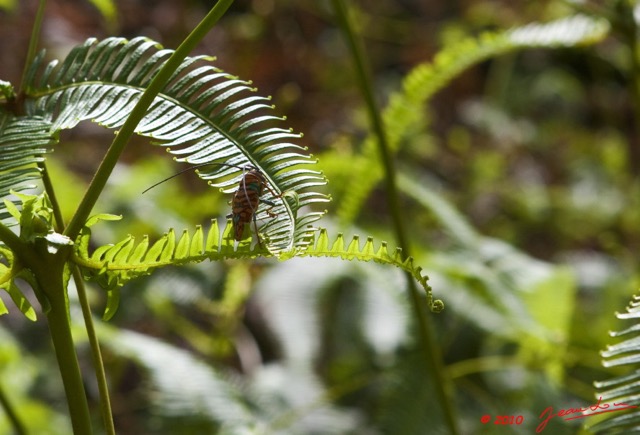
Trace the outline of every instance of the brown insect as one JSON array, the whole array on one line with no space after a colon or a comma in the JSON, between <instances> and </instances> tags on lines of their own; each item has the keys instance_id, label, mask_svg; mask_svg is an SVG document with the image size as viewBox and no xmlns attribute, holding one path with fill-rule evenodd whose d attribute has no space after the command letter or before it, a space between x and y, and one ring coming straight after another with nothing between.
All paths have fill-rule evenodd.
<instances>
[{"instance_id":1,"label":"brown insect","mask_svg":"<svg viewBox=\"0 0 640 435\"><path fill-rule=\"evenodd\" d=\"M276 204L269 200L262 198L265 188L269 191L276 197L281 197L269 185L265 176L258 168L251 166L242 167L230 164L222 163L205 163L192 166L173 175L147 188L143 193L160 184L178 175L198 167L210 165L218 165L238 168L243 170L243 175L230 203L232 211L226 218L231 218L234 232L234 239L237 241L241 240L244 230L245 224L253 222L259 245L262 247L261 239L258 231L256 215L260 202L265 203L271 207L265 211L271 217L276 217L276 215L270 211Z\"/></svg>"},{"instance_id":2,"label":"brown insect","mask_svg":"<svg viewBox=\"0 0 640 435\"><path fill-rule=\"evenodd\" d=\"M274 196L279 197L269 186L263 173L254 167L244 174L239 184L238 190L235 192L231 202L232 212L226 218L231 218L234 228L234 238L238 241L242 239L245 224L253 221L259 245L262 246L257 226L256 217L256 213L260 202L270 205L272 209L276 205L271 201L261 198L265 188L269 190ZM268 208L265 212L271 217L277 217Z\"/></svg>"}]
</instances>

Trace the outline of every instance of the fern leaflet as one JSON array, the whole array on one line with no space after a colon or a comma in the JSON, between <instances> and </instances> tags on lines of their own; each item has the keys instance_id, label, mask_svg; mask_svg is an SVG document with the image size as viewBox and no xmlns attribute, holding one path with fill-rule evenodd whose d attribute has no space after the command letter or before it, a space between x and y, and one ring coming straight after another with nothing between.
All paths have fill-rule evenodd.
<instances>
[{"instance_id":1,"label":"fern leaflet","mask_svg":"<svg viewBox=\"0 0 640 435\"><path fill-rule=\"evenodd\" d=\"M636 324L621 331L610 332L611 337L626 337L623 341L609 346L601 353L604 358L603 363L604 367L629 366L636 367L632 373L615 377L609 380L594 383L598 391L598 396L604 402L613 402L620 404L632 405L635 407L628 410L620 410L614 413L607 413L605 419L589 428L596 433L636 433L640 431L640 373L636 368L640 360L640 324ZM616 318L632 320L640 318L640 296L634 296L625 313L616 313Z\"/></svg>"}]
</instances>

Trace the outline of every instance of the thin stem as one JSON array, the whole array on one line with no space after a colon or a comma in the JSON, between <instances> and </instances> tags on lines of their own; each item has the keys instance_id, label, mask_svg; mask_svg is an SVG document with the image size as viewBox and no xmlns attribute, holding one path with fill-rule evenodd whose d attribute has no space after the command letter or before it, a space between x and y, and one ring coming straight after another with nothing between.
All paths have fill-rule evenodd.
<instances>
[{"instance_id":1,"label":"thin stem","mask_svg":"<svg viewBox=\"0 0 640 435\"><path fill-rule=\"evenodd\" d=\"M41 173L43 185L45 192L46 192L52 207L54 218L54 225L55 231L60 232L64 229L64 222L61 209L48 171L46 165L44 161L38 163L39 168L41 169Z\"/></svg>"},{"instance_id":2,"label":"thin stem","mask_svg":"<svg viewBox=\"0 0 640 435\"><path fill-rule=\"evenodd\" d=\"M220 0L175 51L160 70L142 95L124 124L117 134L99 167L86 193L70 223L63 233L72 239L76 238L87 219L105 186L110 175L119 159L121 154L140 121L156 97L165 86L173 74L187 56L204 37L232 4L234 0Z\"/></svg>"},{"instance_id":3,"label":"thin stem","mask_svg":"<svg viewBox=\"0 0 640 435\"><path fill-rule=\"evenodd\" d=\"M343 32L355 64L359 85L366 104L371 125L377 138L381 161L385 171L385 184L388 204L390 209L397 242L407 256L411 255L406 235L403 218L399 204L399 197L396 182L396 171L393 157L388 144L387 135L374 96L372 81L364 51L361 42L354 32L347 9L342 0L332 0L333 7L339 24ZM420 334L424 349L427 366L433 371L432 376L437 395L445 415L445 420L451 434L458 434L459 430L455 416L452 389L443 365L441 351L435 339L434 327L423 306L419 291L411 274L405 273L411 298L413 309L417 316Z\"/></svg>"},{"instance_id":4,"label":"thin stem","mask_svg":"<svg viewBox=\"0 0 640 435\"><path fill-rule=\"evenodd\" d=\"M73 269L73 278L75 283L80 304L90 345L96 379L100 396L100 404L102 417L107 435L115 435L115 430L106 374L100 348L99 342L94 325L90 306L84 281L78 266L74 264ZM61 209L54 190L49 173L44 162L39 164L42 169L42 181L52 206L55 221L54 224L56 231L61 232L64 227L64 222Z\"/></svg>"},{"instance_id":5,"label":"thin stem","mask_svg":"<svg viewBox=\"0 0 640 435\"><path fill-rule=\"evenodd\" d=\"M106 374L101 352L100 346L93 322L92 315L86 289L82 275L78 266L73 266L73 278L76 285L79 300L82 311L86 329L89 340L99 393L101 398L100 403L102 417L107 435L116 435Z\"/></svg>"},{"instance_id":6,"label":"thin stem","mask_svg":"<svg viewBox=\"0 0 640 435\"><path fill-rule=\"evenodd\" d=\"M46 0L40 0L34 21L27 54L20 84L19 94L21 94L26 81L26 76L31 65L36 55L40 32L42 25L46 3Z\"/></svg>"}]
</instances>

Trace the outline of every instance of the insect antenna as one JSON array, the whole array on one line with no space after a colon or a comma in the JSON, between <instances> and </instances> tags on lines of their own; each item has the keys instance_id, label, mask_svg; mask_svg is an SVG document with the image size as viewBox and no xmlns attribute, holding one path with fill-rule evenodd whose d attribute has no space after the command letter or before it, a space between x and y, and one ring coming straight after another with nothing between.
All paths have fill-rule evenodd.
<instances>
[{"instance_id":1,"label":"insect antenna","mask_svg":"<svg viewBox=\"0 0 640 435\"><path fill-rule=\"evenodd\" d=\"M224 163L201 163L189 167L178 172L152 185L143 191L142 190L142 194L143 194L155 187L171 179L191 170L201 167L206 166L211 166L215 165L222 166L233 167L244 170L244 168L236 165Z\"/></svg>"}]
</instances>

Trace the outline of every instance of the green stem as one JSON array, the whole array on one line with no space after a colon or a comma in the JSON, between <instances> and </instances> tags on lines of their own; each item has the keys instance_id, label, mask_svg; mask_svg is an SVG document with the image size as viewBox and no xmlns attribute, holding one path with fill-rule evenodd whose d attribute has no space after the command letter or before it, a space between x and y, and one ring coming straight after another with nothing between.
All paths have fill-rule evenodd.
<instances>
[{"instance_id":1,"label":"green stem","mask_svg":"<svg viewBox=\"0 0 640 435\"><path fill-rule=\"evenodd\" d=\"M13 251L17 261L19 261L31 270L36 278L39 287L46 295L49 310L46 312L49 328L65 390L73 428L75 434L91 434L91 427L89 409L78 361L72 337L66 290L64 283L64 264L71 253L64 249L60 249L56 255L44 254L45 250L38 253L34 244L24 242L7 227L0 222L0 239Z\"/></svg>"},{"instance_id":2,"label":"green stem","mask_svg":"<svg viewBox=\"0 0 640 435\"><path fill-rule=\"evenodd\" d=\"M28 255L28 251L25 247L25 243L8 227L1 222L0 223L0 239L16 256L20 256L21 254Z\"/></svg>"},{"instance_id":3,"label":"green stem","mask_svg":"<svg viewBox=\"0 0 640 435\"><path fill-rule=\"evenodd\" d=\"M94 326L90 305L88 301L87 293L83 278L77 265L73 265L73 276L77 291L78 296L84 319L85 327L90 345L96 379L100 396L100 404L103 421L107 435L115 435L115 430L106 374L102 357L98 338ZM42 172L42 177L43 185L51 203L53 211L56 231L60 232L64 226L64 221L59 203L48 172L45 164L43 161L40 165Z\"/></svg>"},{"instance_id":4,"label":"green stem","mask_svg":"<svg viewBox=\"0 0 640 435\"><path fill-rule=\"evenodd\" d=\"M45 288L51 307L47 314L48 324L64 386L73 428L75 435L92 434L90 415L84 386L71 332L71 326L66 291L63 284L62 275L62 266L49 268L53 272L49 273L44 267L40 270L35 271L39 284L45 283Z\"/></svg>"},{"instance_id":5,"label":"green stem","mask_svg":"<svg viewBox=\"0 0 640 435\"><path fill-rule=\"evenodd\" d=\"M394 161L388 142L385 128L375 101L371 76L365 56L365 52L358 37L354 33L348 12L343 0L332 0L333 7L339 24L344 34L355 64L359 84L366 104L370 122L377 137L381 161L385 171L385 186L397 242L407 257L411 254L406 236L403 217L400 209ZM453 396L450 381L445 371L440 348L435 339L434 328L431 319L425 311L420 294L413 278L410 273L405 273L411 298L413 309L418 318L418 324L426 358L427 368L431 368L436 392L444 413L447 426L451 434L458 434L459 430L455 416Z\"/></svg>"},{"instance_id":6,"label":"green stem","mask_svg":"<svg viewBox=\"0 0 640 435\"><path fill-rule=\"evenodd\" d=\"M52 181L48 172L45 161L37 163L40 169L41 169L41 173L43 185L45 192L46 192L52 207L54 218L54 225L55 231L59 232L64 229L64 222L60 205L54 190Z\"/></svg>"},{"instance_id":7,"label":"green stem","mask_svg":"<svg viewBox=\"0 0 640 435\"><path fill-rule=\"evenodd\" d=\"M113 418L109 392L105 369L98 339L93 322L92 315L86 289L82 275L78 266L73 266L73 277L76 284L77 292L83 315L86 330L89 340L97 383L101 400L100 402L102 418L107 435L116 435Z\"/></svg>"},{"instance_id":8,"label":"green stem","mask_svg":"<svg viewBox=\"0 0 640 435\"><path fill-rule=\"evenodd\" d=\"M175 51L160 70L142 95L124 124L117 134L99 167L84 197L71 221L63 233L72 239L75 239L86 221L106 184L109 177L119 159L124 148L135 131L136 127L156 97L165 86L173 74L182 62L222 16L233 2L233 0L219 0L211 10Z\"/></svg>"}]
</instances>

